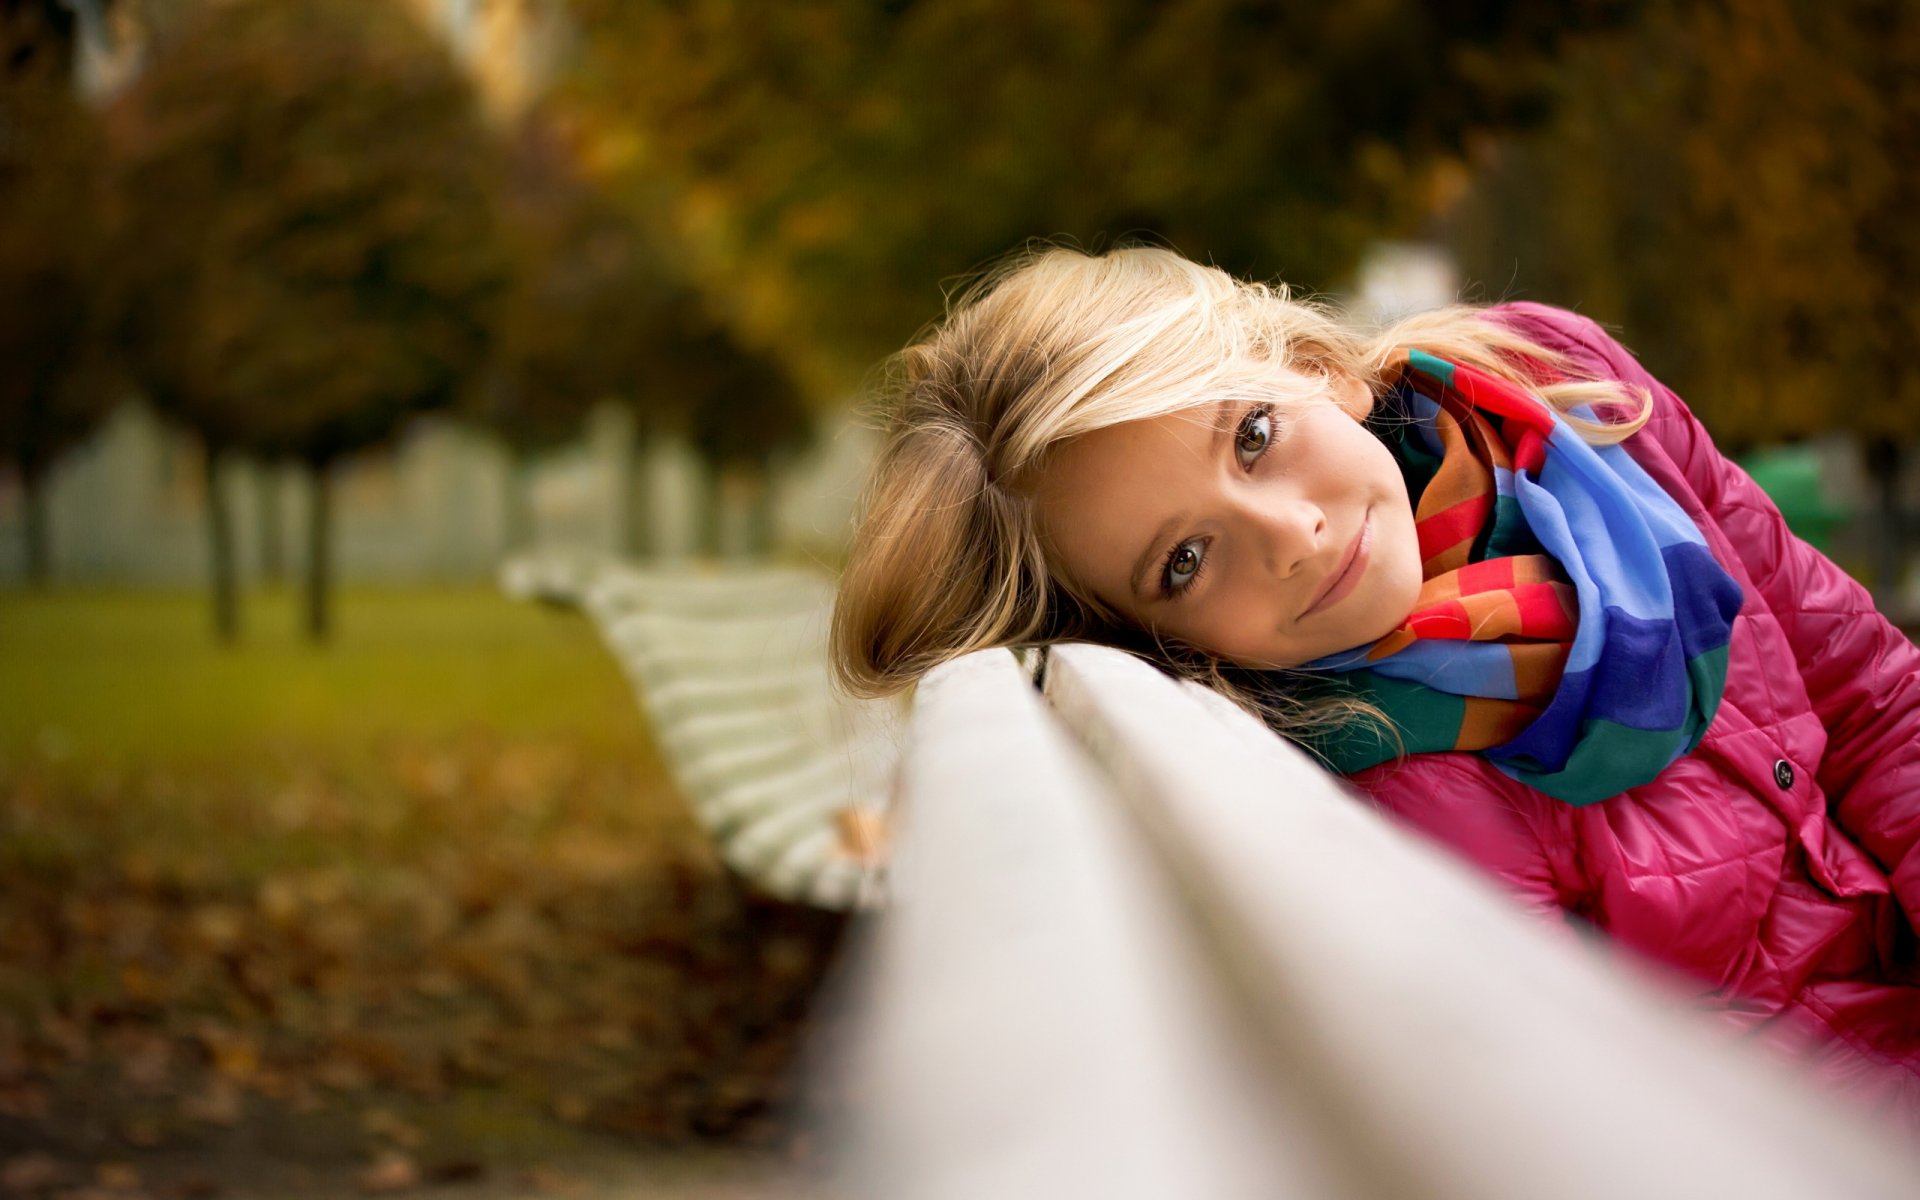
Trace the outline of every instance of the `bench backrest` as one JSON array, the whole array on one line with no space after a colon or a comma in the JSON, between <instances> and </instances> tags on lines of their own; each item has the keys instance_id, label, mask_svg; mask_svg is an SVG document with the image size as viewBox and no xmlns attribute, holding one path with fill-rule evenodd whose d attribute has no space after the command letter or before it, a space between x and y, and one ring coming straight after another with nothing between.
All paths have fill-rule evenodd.
<instances>
[{"instance_id":1,"label":"bench backrest","mask_svg":"<svg viewBox=\"0 0 1920 1200\"><path fill-rule=\"evenodd\" d=\"M725 862L754 886L781 899L839 910L878 901L884 853L884 813L900 751L901 715L897 704L851 701L831 688L825 644L834 585L817 571L762 567L706 570L642 567L597 553L547 551L512 558L502 567L502 589L517 597L544 599L580 609L591 619L631 682L669 771Z\"/></svg>"},{"instance_id":2,"label":"bench backrest","mask_svg":"<svg viewBox=\"0 0 1920 1200\"><path fill-rule=\"evenodd\" d=\"M921 684L911 718L887 911L869 926L851 988L861 1033L841 1089L858 1100L840 1137L856 1192L885 1197L1338 1197L1898 1196L1920 1189L1920 1164L1883 1131L1689 1011L1680 993L1572 932L1525 915L1476 872L1391 824L1286 743L1219 697L1104 647L1058 646L1045 658L1043 694L1012 654L986 651L948 664Z\"/></svg>"}]
</instances>

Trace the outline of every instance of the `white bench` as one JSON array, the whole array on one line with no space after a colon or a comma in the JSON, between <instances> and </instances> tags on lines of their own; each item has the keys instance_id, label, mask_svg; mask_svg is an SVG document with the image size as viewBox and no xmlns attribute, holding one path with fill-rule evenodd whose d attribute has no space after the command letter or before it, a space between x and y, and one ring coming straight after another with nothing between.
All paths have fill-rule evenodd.
<instances>
[{"instance_id":1,"label":"white bench","mask_svg":"<svg viewBox=\"0 0 1920 1200\"><path fill-rule=\"evenodd\" d=\"M1107 648L1063 645L1043 659L1044 694L1012 653L984 651L942 667L918 688L903 768L888 910L869 922L848 983L857 1042L835 1090L855 1098L837 1136L853 1194L904 1200L1310 1197L1823 1197L1920 1195L1920 1161L1885 1132L1688 1010L1678 993L1578 936L1525 915L1476 872L1390 824L1289 745L1219 697Z\"/></svg>"},{"instance_id":2,"label":"white bench","mask_svg":"<svg viewBox=\"0 0 1920 1200\"><path fill-rule=\"evenodd\" d=\"M802 569L645 567L591 551L542 550L514 557L501 566L501 586L508 595L574 606L589 618L629 679L668 769L724 861L753 887L787 901L838 910L877 903L882 895L885 808L899 754L900 706L881 702L853 702L831 689L825 644L834 584L823 574Z\"/></svg>"}]
</instances>

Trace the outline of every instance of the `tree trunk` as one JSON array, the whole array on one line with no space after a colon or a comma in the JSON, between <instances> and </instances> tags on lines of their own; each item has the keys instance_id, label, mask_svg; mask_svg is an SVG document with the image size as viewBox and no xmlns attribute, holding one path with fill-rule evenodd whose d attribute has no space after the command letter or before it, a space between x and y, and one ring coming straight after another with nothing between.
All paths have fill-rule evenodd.
<instances>
[{"instance_id":1,"label":"tree trunk","mask_svg":"<svg viewBox=\"0 0 1920 1200\"><path fill-rule=\"evenodd\" d=\"M727 559L741 561L761 560L767 557L771 540L772 515L770 509L770 491L766 468L758 464L738 462L716 470L714 496L715 552Z\"/></svg>"},{"instance_id":2,"label":"tree trunk","mask_svg":"<svg viewBox=\"0 0 1920 1200\"><path fill-rule=\"evenodd\" d=\"M763 465L754 469L747 504L747 554L757 560L764 560L771 556L774 542L774 482L770 468Z\"/></svg>"},{"instance_id":3,"label":"tree trunk","mask_svg":"<svg viewBox=\"0 0 1920 1200\"><path fill-rule=\"evenodd\" d=\"M508 448L508 467L504 483L505 549L512 552L531 546L534 539L534 527L531 482L533 455L526 447L509 443Z\"/></svg>"},{"instance_id":4,"label":"tree trunk","mask_svg":"<svg viewBox=\"0 0 1920 1200\"><path fill-rule=\"evenodd\" d=\"M635 559L650 557L657 550L655 532L653 528L654 508L652 490L651 460L648 452L651 444L649 424L636 413L633 435L627 445L628 461L625 474L626 481L622 555Z\"/></svg>"},{"instance_id":5,"label":"tree trunk","mask_svg":"<svg viewBox=\"0 0 1920 1200\"><path fill-rule=\"evenodd\" d=\"M43 470L22 465L21 471L25 524L25 566L27 582L31 588L42 589L49 583L51 574L51 540L46 485L46 474Z\"/></svg>"},{"instance_id":6,"label":"tree trunk","mask_svg":"<svg viewBox=\"0 0 1920 1200\"><path fill-rule=\"evenodd\" d=\"M697 473L695 526L696 532L695 557L718 558L722 555L722 520L724 499L723 470L717 462L702 458Z\"/></svg>"},{"instance_id":7,"label":"tree trunk","mask_svg":"<svg viewBox=\"0 0 1920 1200\"><path fill-rule=\"evenodd\" d=\"M1867 442L1865 457L1867 470L1874 486L1877 513L1872 587L1877 605L1883 613L1893 614L1894 607L1899 603L1905 556L1905 533L1900 491L1902 456L1900 443L1889 437L1874 437Z\"/></svg>"},{"instance_id":8,"label":"tree trunk","mask_svg":"<svg viewBox=\"0 0 1920 1200\"><path fill-rule=\"evenodd\" d=\"M278 466L270 461L260 464L257 501L259 506L261 575L264 582L274 586L282 585L286 579L281 477Z\"/></svg>"},{"instance_id":9,"label":"tree trunk","mask_svg":"<svg viewBox=\"0 0 1920 1200\"><path fill-rule=\"evenodd\" d=\"M310 462L311 496L308 512L308 552L305 603L305 622L309 640L317 644L326 643L330 633L329 605L331 581L331 518L330 461Z\"/></svg>"},{"instance_id":10,"label":"tree trunk","mask_svg":"<svg viewBox=\"0 0 1920 1200\"><path fill-rule=\"evenodd\" d=\"M203 455L203 481L208 522L210 579L212 591L213 623L216 639L223 644L232 644L238 640L240 627L232 522L226 496L220 485L219 464L224 455L216 448L208 445Z\"/></svg>"}]
</instances>

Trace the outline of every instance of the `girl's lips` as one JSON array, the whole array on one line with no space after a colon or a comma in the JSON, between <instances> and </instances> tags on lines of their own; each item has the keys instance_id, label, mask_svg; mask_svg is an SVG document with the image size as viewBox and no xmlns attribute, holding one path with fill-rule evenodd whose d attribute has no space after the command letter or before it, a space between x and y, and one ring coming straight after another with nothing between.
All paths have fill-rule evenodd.
<instances>
[{"instance_id":1,"label":"girl's lips","mask_svg":"<svg viewBox=\"0 0 1920 1200\"><path fill-rule=\"evenodd\" d=\"M1299 619L1303 619L1338 602L1354 589L1363 576L1370 557L1372 528L1370 507L1363 519L1362 527L1346 551L1340 564Z\"/></svg>"}]
</instances>

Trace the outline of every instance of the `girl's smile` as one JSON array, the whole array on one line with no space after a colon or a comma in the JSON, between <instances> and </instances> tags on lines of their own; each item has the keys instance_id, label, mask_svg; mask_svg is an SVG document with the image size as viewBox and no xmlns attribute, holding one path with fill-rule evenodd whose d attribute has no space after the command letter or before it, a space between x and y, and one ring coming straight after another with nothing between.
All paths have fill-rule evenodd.
<instances>
[{"instance_id":1,"label":"girl's smile","mask_svg":"<svg viewBox=\"0 0 1920 1200\"><path fill-rule=\"evenodd\" d=\"M1327 401L1278 410L1263 403L1231 402L1102 428L1065 443L1042 474L1035 492L1036 511L1056 569L1129 621L1242 666L1287 668L1379 639L1395 628L1414 607L1422 583L1421 562L1406 485L1391 452L1361 424L1372 398L1357 380L1342 380Z\"/></svg>"},{"instance_id":2,"label":"girl's smile","mask_svg":"<svg viewBox=\"0 0 1920 1200\"><path fill-rule=\"evenodd\" d=\"M1370 549L1372 526L1370 507L1361 528L1336 570L1299 619L1303 619L1339 601L1349 594L1364 575L1370 560Z\"/></svg>"}]
</instances>

